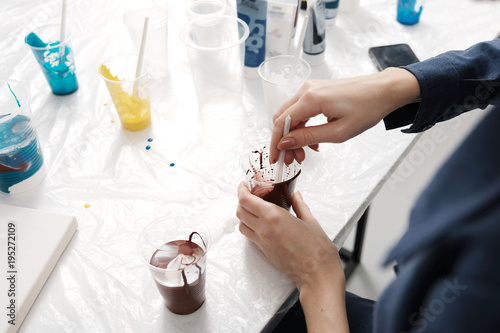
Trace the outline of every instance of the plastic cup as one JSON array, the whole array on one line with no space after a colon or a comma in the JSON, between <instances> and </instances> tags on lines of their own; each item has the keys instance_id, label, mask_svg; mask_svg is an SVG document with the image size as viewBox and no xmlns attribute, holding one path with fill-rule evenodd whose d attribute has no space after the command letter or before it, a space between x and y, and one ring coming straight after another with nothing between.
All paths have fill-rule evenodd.
<instances>
[{"instance_id":1,"label":"plastic cup","mask_svg":"<svg viewBox=\"0 0 500 333\"><path fill-rule=\"evenodd\" d=\"M225 106L241 105L242 101L243 77L244 43L249 33L249 29L245 22L235 17L226 16L208 17L202 17L189 22L181 29L180 37L186 47L199 106L205 110L210 109L217 113Z\"/></svg>"},{"instance_id":2,"label":"plastic cup","mask_svg":"<svg viewBox=\"0 0 500 333\"><path fill-rule=\"evenodd\" d=\"M151 7L139 8L126 10L123 16L123 20L128 29L132 41L137 52L139 52L143 31L144 19L147 15L149 19L145 53L145 58L150 65L151 75L165 75L168 71L168 15L166 9Z\"/></svg>"},{"instance_id":3,"label":"plastic cup","mask_svg":"<svg viewBox=\"0 0 500 333\"><path fill-rule=\"evenodd\" d=\"M7 193L14 193L26 191L38 185L45 178L45 172L42 152L32 120L30 105L30 95L29 88L20 82L12 80L0 80L0 191Z\"/></svg>"},{"instance_id":4,"label":"plastic cup","mask_svg":"<svg viewBox=\"0 0 500 333\"><path fill-rule=\"evenodd\" d=\"M135 74L138 57L132 54L125 54L112 57L104 61L99 67L98 71L105 82L119 116L123 128L130 131L138 131L144 129L149 126L151 122L150 101L150 93L148 83L148 64L144 63L142 69L142 73L139 77L135 78Z\"/></svg>"},{"instance_id":5,"label":"plastic cup","mask_svg":"<svg viewBox=\"0 0 500 333\"><path fill-rule=\"evenodd\" d=\"M259 66L258 73L261 78L267 115L269 115L269 123L272 128L272 117L278 110L284 102L293 96L298 90L311 76L311 67L304 59L298 59L295 75L291 74L294 56L288 55L282 55L267 59Z\"/></svg>"},{"instance_id":6,"label":"plastic cup","mask_svg":"<svg viewBox=\"0 0 500 333\"><path fill-rule=\"evenodd\" d=\"M397 21L403 24L408 25L413 25L419 22L419 18L423 9L424 0L398 0L397 7Z\"/></svg>"},{"instance_id":7,"label":"plastic cup","mask_svg":"<svg viewBox=\"0 0 500 333\"><path fill-rule=\"evenodd\" d=\"M226 4L225 0L192 0L188 2L187 7L188 19L193 20L201 17L210 16L221 16L225 15L226 11Z\"/></svg>"},{"instance_id":8,"label":"plastic cup","mask_svg":"<svg viewBox=\"0 0 500 333\"><path fill-rule=\"evenodd\" d=\"M63 41L59 41L60 37L60 25L47 25L37 28L25 38L25 42L29 45L45 76L53 93L57 95L65 95L73 93L78 89L78 85L75 72L74 54L70 44L71 37L69 36ZM64 52L61 59L60 51Z\"/></svg>"},{"instance_id":9,"label":"plastic cup","mask_svg":"<svg viewBox=\"0 0 500 333\"><path fill-rule=\"evenodd\" d=\"M205 227L192 222L185 218L172 218L164 217L149 224L141 233L138 239L137 250L141 259L147 266L167 307L171 312L179 314L191 314L201 307L205 300L206 268L207 254L210 244L210 235Z\"/></svg>"},{"instance_id":10,"label":"plastic cup","mask_svg":"<svg viewBox=\"0 0 500 333\"><path fill-rule=\"evenodd\" d=\"M294 160L292 164L283 168L283 182L275 182L276 164L270 164L269 159L269 150L268 146L262 145L256 149L252 149L242 155L240 162L241 169L249 186L251 193L267 201L275 204L289 211L292 204L292 199L297 179L301 171L300 164Z\"/></svg>"}]
</instances>

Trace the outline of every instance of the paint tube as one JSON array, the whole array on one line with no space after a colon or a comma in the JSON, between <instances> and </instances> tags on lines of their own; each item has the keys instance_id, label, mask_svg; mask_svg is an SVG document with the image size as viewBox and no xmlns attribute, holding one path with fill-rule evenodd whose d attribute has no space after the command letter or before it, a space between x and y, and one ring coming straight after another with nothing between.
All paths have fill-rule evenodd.
<instances>
[{"instance_id":1,"label":"paint tube","mask_svg":"<svg viewBox=\"0 0 500 333\"><path fill-rule=\"evenodd\" d=\"M298 5L297 0L268 0L266 44L266 53L268 57L272 57L280 55L286 55L290 53L290 49L294 26L296 19L297 9Z\"/></svg>"},{"instance_id":2,"label":"paint tube","mask_svg":"<svg viewBox=\"0 0 500 333\"><path fill-rule=\"evenodd\" d=\"M242 19L249 26L250 32L249 36L245 42L245 62L244 72L246 77L253 78L259 78L257 70L260 64L265 60L266 40L267 0L237 0L237 10L238 18Z\"/></svg>"},{"instance_id":3,"label":"paint tube","mask_svg":"<svg viewBox=\"0 0 500 333\"><path fill-rule=\"evenodd\" d=\"M326 38L325 23L325 9L323 0L309 0L307 10L309 17L309 21L307 27L303 44L304 59L311 65L317 65L323 60L326 43L325 36Z\"/></svg>"},{"instance_id":4,"label":"paint tube","mask_svg":"<svg viewBox=\"0 0 500 333\"><path fill-rule=\"evenodd\" d=\"M334 19L337 15L338 12L339 0L325 0L325 18L328 20Z\"/></svg>"}]
</instances>

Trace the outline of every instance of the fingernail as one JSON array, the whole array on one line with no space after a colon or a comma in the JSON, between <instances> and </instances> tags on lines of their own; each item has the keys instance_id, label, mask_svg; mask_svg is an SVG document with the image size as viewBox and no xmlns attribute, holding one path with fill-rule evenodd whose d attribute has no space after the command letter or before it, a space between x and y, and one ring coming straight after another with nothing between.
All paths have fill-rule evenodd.
<instances>
[{"instance_id":1,"label":"fingernail","mask_svg":"<svg viewBox=\"0 0 500 333\"><path fill-rule=\"evenodd\" d=\"M319 152L319 147L317 148L310 148L313 150L317 152Z\"/></svg>"},{"instance_id":2,"label":"fingernail","mask_svg":"<svg viewBox=\"0 0 500 333\"><path fill-rule=\"evenodd\" d=\"M284 138L278 143L277 148L281 150L286 150L291 148L295 146L296 145L296 141L294 138L290 137L291 138Z\"/></svg>"}]
</instances>

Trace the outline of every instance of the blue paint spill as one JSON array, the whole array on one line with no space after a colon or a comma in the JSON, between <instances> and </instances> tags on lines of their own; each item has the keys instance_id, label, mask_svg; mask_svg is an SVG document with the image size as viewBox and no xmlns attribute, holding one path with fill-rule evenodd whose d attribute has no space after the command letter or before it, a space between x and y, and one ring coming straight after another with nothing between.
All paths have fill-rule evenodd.
<instances>
[{"instance_id":1,"label":"blue paint spill","mask_svg":"<svg viewBox=\"0 0 500 333\"><path fill-rule=\"evenodd\" d=\"M16 95L15 94L12 90L9 83L7 82L8 87L10 91L14 97L17 103L18 107L21 107L19 100L18 100Z\"/></svg>"},{"instance_id":2,"label":"blue paint spill","mask_svg":"<svg viewBox=\"0 0 500 333\"><path fill-rule=\"evenodd\" d=\"M147 145L149 146L146 146L146 150L150 150L151 146Z\"/></svg>"},{"instance_id":3,"label":"blue paint spill","mask_svg":"<svg viewBox=\"0 0 500 333\"><path fill-rule=\"evenodd\" d=\"M175 165L175 163L170 163L170 167L174 167Z\"/></svg>"}]
</instances>

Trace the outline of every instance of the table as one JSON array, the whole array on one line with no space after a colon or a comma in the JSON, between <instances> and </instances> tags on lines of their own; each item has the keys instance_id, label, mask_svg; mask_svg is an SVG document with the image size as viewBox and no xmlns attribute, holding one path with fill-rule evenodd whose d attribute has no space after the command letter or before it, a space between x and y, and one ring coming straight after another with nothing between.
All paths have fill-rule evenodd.
<instances>
[{"instance_id":1,"label":"table","mask_svg":"<svg viewBox=\"0 0 500 333\"><path fill-rule=\"evenodd\" d=\"M259 332L284 312L278 312L295 288L258 250L237 231L235 215L237 185L243 178L239 170L239 156L244 148L268 140L270 133L266 126L260 81L246 79L242 108L228 106L224 118L204 119L199 114L187 57L178 37L179 28L186 20L183 2L151 0L150 5L165 6L170 13L169 30L169 76L156 82L152 100L153 124L146 130L134 133L123 130L104 84L97 74L98 63L109 56L134 50L121 17L124 9L132 5L132 1L69 1L68 21L74 36L73 44L80 87L76 93L63 97L53 96L24 39L34 26L59 22L59 1L24 0L2 4L0 42L2 53L0 77L21 80L31 86L31 105L47 168L47 177L39 187L27 193L14 196L0 195L0 203L35 208L77 216L79 228L25 320L19 332ZM421 60L451 49L462 49L482 40L492 39L500 29L496 15L500 9L499 1L446 0L426 2L419 25L403 26L395 21L395 0L361 1L361 6L356 12L339 14L336 24L327 31L326 61L323 65L313 68L312 78L339 78L376 72L366 52L370 46L407 42ZM329 236L340 248L355 224L400 161L417 141L419 135L406 135L398 131L386 131L381 123L366 132L343 144L321 146L319 154L309 152L297 186ZM207 300L200 310L191 315L179 316L167 311L146 268L141 263L135 250L138 233L151 221L163 215L202 219L211 228L213 245L210 251L207 272Z\"/></svg>"}]
</instances>

